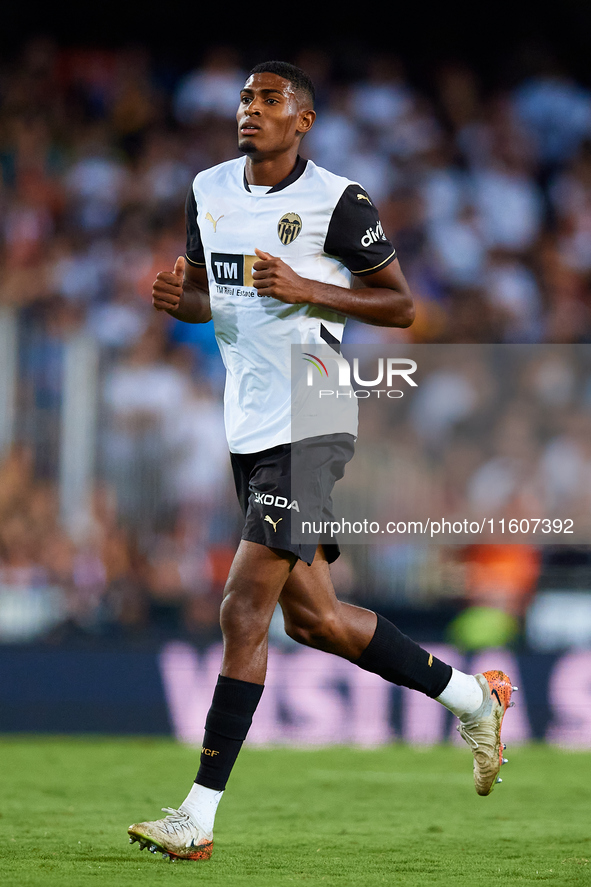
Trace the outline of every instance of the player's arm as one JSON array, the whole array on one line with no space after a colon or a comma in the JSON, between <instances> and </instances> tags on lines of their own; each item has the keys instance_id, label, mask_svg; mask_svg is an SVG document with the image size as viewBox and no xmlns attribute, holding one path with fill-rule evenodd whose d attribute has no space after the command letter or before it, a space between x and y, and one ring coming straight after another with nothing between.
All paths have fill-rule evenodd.
<instances>
[{"instance_id":1,"label":"player's arm","mask_svg":"<svg viewBox=\"0 0 591 887\"><path fill-rule=\"evenodd\" d=\"M325 254L337 258L350 270L354 277L354 288L335 286L300 277L282 260L256 249L260 261L253 265L253 283L261 295L269 295L289 303L307 303L320 306L373 325L396 327L408 327L414 321L414 310L411 292L402 272L393 246L384 233L377 209L366 192L359 185L351 184L346 188L334 209L326 234L324 246Z\"/></svg>"},{"instance_id":2,"label":"player's arm","mask_svg":"<svg viewBox=\"0 0 591 887\"><path fill-rule=\"evenodd\" d=\"M158 310L165 311L175 318L188 323L202 323L211 320L211 311L209 297L207 273L205 267L196 267L187 262L184 257L179 257L172 272L159 272L153 285L152 292L152 299L154 307Z\"/></svg>"},{"instance_id":3,"label":"player's arm","mask_svg":"<svg viewBox=\"0 0 591 887\"><path fill-rule=\"evenodd\" d=\"M196 267L187 262L184 257L179 257L172 272L159 272L153 285L152 292L152 299L154 307L158 310L165 311L172 316L187 323L201 323L209 321L211 317L207 275L205 267Z\"/></svg>"},{"instance_id":4,"label":"player's arm","mask_svg":"<svg viewBox=\"0 0 591 887\"><path fill-rule=\"evenodd\" d=\"M307 303L320 306L373 325L389 327L408 327L413 323L415 314L412 295L396 258L383 268L355 279L354 288L350 289L327 284L301 277L289 266L280 259L257 249L256 253L261 260L253 265L253 281L260 295L268 295L290 304Z\"/></svg>"},{"instance_id":5,"label":"player's arm","mask_svg":"<svg viewBox=\"0 0 591 887\"><path fill-rule=\"evenodd\" d=\"M186 257L179 257L172 272L160 272L154 282L152 292L153 305L156 309L165 311L175 318L188 323L202 323L211 320L211 311L204 251L199 230L197 207L193 187L189 187L185 207L186 233Z\"/></svg>"}]
</instances>

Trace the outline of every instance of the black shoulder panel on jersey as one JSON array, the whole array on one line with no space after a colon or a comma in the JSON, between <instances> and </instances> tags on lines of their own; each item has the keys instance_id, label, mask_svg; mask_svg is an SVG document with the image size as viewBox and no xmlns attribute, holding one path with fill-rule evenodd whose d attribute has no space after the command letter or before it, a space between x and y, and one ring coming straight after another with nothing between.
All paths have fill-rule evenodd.
<instances>
[{"instance_id":1,"label":"black shoulder panel on jersey","mask_svg":"<svg viewBox=\"0 0 591 887\"><path fill-rule=\"evenodd\" d=\"M191 186L187 195L185 207L186 231L186 257L192 265L199 266L205 266L205 257L198 224L197 217L197 207L193 187Z\"/></svg>"},{"instance_id":2,"label":"black shoulder panel on jersey","mask_svg":"<svg viewBox=\"0 0 591 887\"><path fill-rule=\"evenodd\" d=\"M395 249L384 233L377 209L363 188L356 184L352 184L345 189L333 212L325 240L324 249L328 255L336 257L354 274L360 276L372 273L389 264L396 256Z\"/></svg>"}]
</instances>

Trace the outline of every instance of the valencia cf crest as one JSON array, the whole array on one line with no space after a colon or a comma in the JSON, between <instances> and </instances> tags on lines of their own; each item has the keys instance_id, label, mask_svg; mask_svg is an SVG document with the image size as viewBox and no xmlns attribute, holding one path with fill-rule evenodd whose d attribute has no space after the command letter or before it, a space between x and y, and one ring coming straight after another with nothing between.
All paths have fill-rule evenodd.
<instances>
[{"instance_id":1,"label":"valencia cf crest","mask_svg":"<svg viewBox=\"0 0 591 887\"><path fill-rule=\"evenodd\" d=\"M300 233L302 226L301 218L295 213L290 212L283 215L278 224L278 235L283 245L288 245L294 241Z\"/></svg>"}]
</instances>

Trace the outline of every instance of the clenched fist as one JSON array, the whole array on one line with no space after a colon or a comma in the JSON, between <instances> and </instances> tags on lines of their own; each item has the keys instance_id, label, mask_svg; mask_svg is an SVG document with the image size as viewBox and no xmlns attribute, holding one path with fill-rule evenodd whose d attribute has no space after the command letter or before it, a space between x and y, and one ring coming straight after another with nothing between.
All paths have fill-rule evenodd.
<instances>
[{"instance_id":1,"label":"clenched fist","mask_svg":"<svg viewBox=\"0 0 591 887\"><path fill-rule=\"evenodd\" d=\"M183 285L185 265L185 257L179 256L176 261L174 268L172 272L164 271L158 273L152 289L152 301L155 308L160 311L175 311L179 306L183 291Z\"/></svg>"},{"instance_id":2,"label":"clenched fist","mask_svg":"<svg viewBox=\"0 0 591 887\"><path fill-rule=\"evenodd\" d=\"M260 296L270 296L289 304L294 304L307 301L309 297L310 281L301 277L287 264L281 259L261 250L255 248L255 252L260 261L253 263L253 283Z\"/></svg>"}]
</instances>

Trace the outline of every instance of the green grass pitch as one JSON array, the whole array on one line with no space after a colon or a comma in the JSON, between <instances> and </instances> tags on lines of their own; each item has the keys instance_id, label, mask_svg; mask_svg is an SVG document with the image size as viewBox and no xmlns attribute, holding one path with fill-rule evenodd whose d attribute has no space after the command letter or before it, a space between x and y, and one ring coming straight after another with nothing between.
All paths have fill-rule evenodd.
<instances>
[{"instance_id":1,"label":"green grass pitch","mask_svg":"<svg viewBox=\"0 0 591 887\"><path fill-rule=\"evenodd\" d=\"M276 887L298 885L436 885L591 884L591 755L535 746L508 748L509 764L503 768L503 781L489 798L479 798L472 787L470 751L447 746L422 751L397 744L380 750L359 750L341 747L317 750L243 749L218 812L213 858L208 862L172 862L128 844L126 828L133 821L158 817L161 806L177 806L185 796L196 768L197 751L163 739L36 738L0 738L0 879L3 886L118 887L197 884L230 887Z\"/></svg>"}]
</instances>

